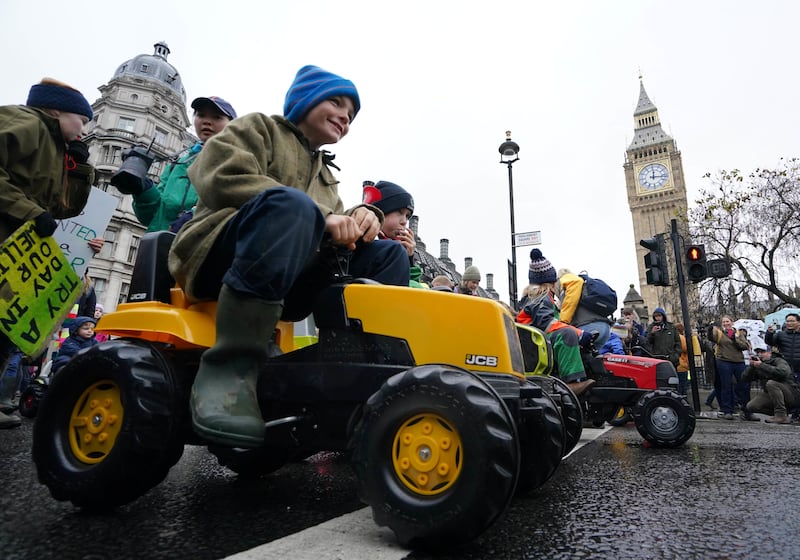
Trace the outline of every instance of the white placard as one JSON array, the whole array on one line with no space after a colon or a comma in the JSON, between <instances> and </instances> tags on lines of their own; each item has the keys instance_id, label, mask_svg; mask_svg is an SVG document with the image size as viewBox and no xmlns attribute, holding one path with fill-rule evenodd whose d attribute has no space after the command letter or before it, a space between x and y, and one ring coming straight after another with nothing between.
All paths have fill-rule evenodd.
<instances>
[{"instance_id":1,"label":"white placard","mask_svg":"<svg viewBox=\"0 0 800 560\"><path fill-rule=\"evenodd\" d=\"M117 206L118 198L97 188L92 187L85 209L76 217L56 221L58 226L53 236L79 278L83 278L85 272L94 254L88 244L91 239L102 237Z\"/></svg>"}]
</instances>

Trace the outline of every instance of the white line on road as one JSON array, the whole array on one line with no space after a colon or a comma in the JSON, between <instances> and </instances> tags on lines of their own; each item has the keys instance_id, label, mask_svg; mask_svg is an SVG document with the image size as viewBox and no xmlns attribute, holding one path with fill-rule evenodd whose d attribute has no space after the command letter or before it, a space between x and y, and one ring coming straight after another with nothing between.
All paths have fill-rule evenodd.
<instances>
[{"instance_id":1,"label":"white line on road","mask_svg":"<svg viewBox=\"0 0 800 560\"><path fill-rule=\"evenodd\" d=\"M390 529L379 527L373 521L370 507L358 510L288 536L228 557L225 560L400 560L411 552L397 544L393 533ZM577 445L564 459L611 428L605 427L598 429L584 429Z\"/></svg>"}]
</instances>

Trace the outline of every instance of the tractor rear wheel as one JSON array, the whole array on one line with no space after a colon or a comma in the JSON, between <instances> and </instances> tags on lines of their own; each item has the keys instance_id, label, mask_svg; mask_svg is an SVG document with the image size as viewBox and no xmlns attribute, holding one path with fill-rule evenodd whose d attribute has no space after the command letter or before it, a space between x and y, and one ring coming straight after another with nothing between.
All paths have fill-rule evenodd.
<instances>
[{"instance_id":1,"label":"tractor rear wheel","mask_svg":"<svg viewBox=\"0 0 800 560\"><path fill-rule=\"evenodd\" d=\"M550 395L559 406L566 436L564 451L564 456L570 453L578 443L581 437L584 423L583 404L565 382L555 376L528 376L529 380L541 386L544 391Z\"/></svg>"},{"instance_id":2,"label":"tractor rear wheel","mask_svg":"<svg viewBox=\"0 0 800 560\"><path fill-rule=\"evenodd\" d=\"M633 417L638 431L645 439L656 446L671 448L679 446L686 442L693 435L696 420L693 409L686 398L674 392L666 390L654 390L643 395L639 400L633 410Z\"/></svg>"},{"instance_id":3,"label":"tractor rear wheel","mask_svg":"<svg viewBox=\"0 0 800 560\"><path fill-rule=\"evenodd\" d=\"M566 434L560 411L558 407L548 392L542 390L542 397L529 399L533 402L525 404L535 406L541 409L543 414L540 420L526 424L524 428L520 428L521 454L519 480L517 486L517 494L523 495L540 487L552 476L561 462L566 444Z\"/></svg>"}]
</instances>

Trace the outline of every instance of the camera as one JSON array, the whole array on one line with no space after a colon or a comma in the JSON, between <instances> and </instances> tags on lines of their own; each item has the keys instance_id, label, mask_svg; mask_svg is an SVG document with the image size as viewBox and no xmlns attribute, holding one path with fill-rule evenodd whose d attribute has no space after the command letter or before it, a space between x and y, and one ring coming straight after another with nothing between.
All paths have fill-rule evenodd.
<instances>
[{"instance_id":1,"label":"camera","mask_svg":"<svg viewBox=\"0 0 800 560\"><path fill-rule=\"evenodd\" d=\"M750 359L752 361L761 361L761 359L757 356L751 356Z\"/></svg>"}]
</instances>

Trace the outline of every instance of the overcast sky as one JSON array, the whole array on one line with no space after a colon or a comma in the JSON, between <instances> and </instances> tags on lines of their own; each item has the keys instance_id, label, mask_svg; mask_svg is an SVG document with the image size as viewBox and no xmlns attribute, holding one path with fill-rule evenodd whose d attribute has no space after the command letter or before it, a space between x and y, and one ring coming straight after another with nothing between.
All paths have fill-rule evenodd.
<instances>
[{"instance_id":1,"label":"overcast sky","mask_svg":"<svg viewBox=\"0 0 800 560\"><path fill-rule=\"evenodd\" d=\"M281 113L285 92L299 67L313 63L353 80L359 89L363 107L345 140L328 148L336 154L341 195L347 207L360 201L362 180L388 179L412 192L420 220L419 235L436 257L441 237L450 239L450 256L463 272L464 257L471 256L484 275L492 272L501 299L508 300L506 262L511 257L507 168L499 163L498 148L509 129L521 150L513 171L517 232L541 231L543 254L555 264L606 279L623 299L630 283L638 284L635 247L622 165L633 131L633 112L639 95L639 73L666 129L681 150L691 203L705 182L702 175L722 169L774 168L782 157L795 157L799 127L797 39L800 3L785 1L515 1L278 1L101 1L5 0L0 7L0 52L5 53L0 105L24 103L30 86L46 75L71 83L93 103L119 64L139 54L153 54L153 43L164 40L172 51L168 60L180 71L189 102L196 96L218 95L230 101L238 112ZM526 283L529 247L518 248L519 292Z\"/></svg>"}]
</instances>

